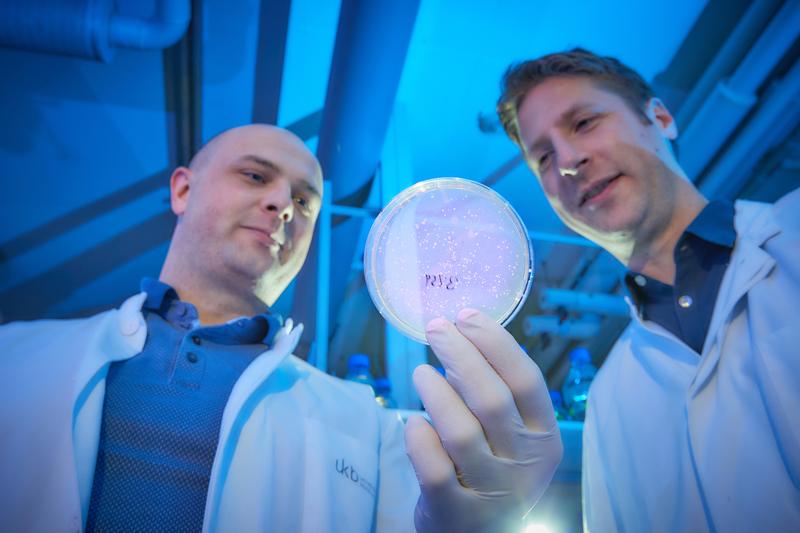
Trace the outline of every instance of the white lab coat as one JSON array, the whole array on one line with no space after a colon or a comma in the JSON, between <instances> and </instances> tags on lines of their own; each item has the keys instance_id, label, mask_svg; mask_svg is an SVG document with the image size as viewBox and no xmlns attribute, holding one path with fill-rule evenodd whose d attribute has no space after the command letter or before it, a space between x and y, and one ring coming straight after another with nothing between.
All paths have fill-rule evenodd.
<instances>
[{"instance_id":1,"label":"white lab coat","mask_svg":"<svg viewBox=\"0 0 800 533\"><path fill-rule=\"evenodd\" d=\"M736 203L735 225L737 237L728 268L723 278L701 357L668 331L633 314L632 321L615 345L591 386L584 435L583 478L584 525L588 530L601 532L800 531L800 189L771 205L742 201Z\"/></svg>"},{"instance_id":2,"label":"white lab coat","mask_svg":"<svg viewBox=\"0 0 800 533\"><path fill-rule=\"evenodd\" d=\"M298 342L298 329L277 339L272 349L258 356L236 382L224 411L218 446L211 473L203 531L283 531L324 532L413 531L413 511L419 489L404 449L401 420L378 406L367 387L332 378L290 354ZM106 375L110 362L138 355L146 339L146 324L140 311L145 294L129 298L120 308L79 320L12 323L0 328L0 531L53 532L81 531L86 517L96 461Z\"/></svg>"}]
</instances>

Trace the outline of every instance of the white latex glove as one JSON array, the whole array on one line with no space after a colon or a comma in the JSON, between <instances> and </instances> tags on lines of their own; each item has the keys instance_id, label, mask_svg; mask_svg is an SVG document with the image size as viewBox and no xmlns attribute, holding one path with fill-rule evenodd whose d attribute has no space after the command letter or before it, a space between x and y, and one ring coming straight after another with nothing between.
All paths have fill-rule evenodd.
<instances>
[{"instance_id":1,"label":"white latex glove","mask_svg":"<svg viewBox=\"0 0 800 533\"><path fill-rule=\"evenodd\" d=\"M413 381L433 424L418 415L409 418L405 433L407 450L420 484L421 492L415 511L415 526L419 532L435 532L522 531L524 517L539 499L551 480L563 452L560 435L544 378L536 365L521 349L511 334L487 316L473 309L464 309L459 313L455 325L444 319L434 319L427 325L426 334L432 348L446 369L446 379L428 364L414 370Z\"/></svg>"}]
</instances>

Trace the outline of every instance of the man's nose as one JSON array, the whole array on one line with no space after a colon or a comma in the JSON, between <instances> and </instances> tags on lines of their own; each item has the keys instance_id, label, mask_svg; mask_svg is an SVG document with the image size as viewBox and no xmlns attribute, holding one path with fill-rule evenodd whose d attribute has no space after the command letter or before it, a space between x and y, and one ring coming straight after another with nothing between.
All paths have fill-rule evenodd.
<instances>
[{"instance_id":1,"label":"man's nose","mask_svg":"<svg viewBox=\"0 0 800 533\"><path fill-rule=\"evenodd\" d=\"M573 143L565 139L554 139L554 148L559 174L564 177L568 176L575 177L582 173L583 168L588 162L588 157L585 152Z\"/></svg>"},{"instance_id":2,"label":"man's nose","mask_svg":"<svg viewBox=\"0 0 800 533\"><path fill-rule=\"evenodd\" d=\"M274 183L265 194L264 201L264 208L267 212L276 213L281 220L286 223L290 222L293 218L294 212L294 205L291 188L288 184L280 183Z\"/></svg>"}]
</instances>

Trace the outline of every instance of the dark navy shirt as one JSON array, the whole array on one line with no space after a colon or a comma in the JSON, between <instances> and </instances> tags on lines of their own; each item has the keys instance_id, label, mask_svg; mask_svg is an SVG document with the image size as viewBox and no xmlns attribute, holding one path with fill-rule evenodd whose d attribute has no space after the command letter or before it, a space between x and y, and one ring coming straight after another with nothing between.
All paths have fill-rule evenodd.
<instances>
[{"instance_id":1,"label":"dark navy shirt","mask_svg":"<svg viewBox=\"0 0 800 533\"><path fill-rule=\"evenodd\" d=\"M207 491L224 408L235 382L253 359L265 350L280 327L279 317L267 314L235 320L226 324L205 327L199 324L196 307L180 300L174 288L146 277L140 286L148 295L143 307L148 333L142 353L130 359L111 364L108 372L98 452L87 522L87 531L201 531Z\"/></svg>"},{"instance_id":2,"label":"dark navy shirt","mask_svg":"<svg viewBox=\"0 0 800 533\"><path fill-rule=\"evenodd\" d=\"M707 334L722 278L728 265L736 237L734 225L734 207L731 203L715 201L707 204L685 231L677 243L674 253L676 268L675 285L671 286L639 273L629 272L624 279L642 319L657 323L672 333L700 355Z\"/></svg>"}]
</instances>

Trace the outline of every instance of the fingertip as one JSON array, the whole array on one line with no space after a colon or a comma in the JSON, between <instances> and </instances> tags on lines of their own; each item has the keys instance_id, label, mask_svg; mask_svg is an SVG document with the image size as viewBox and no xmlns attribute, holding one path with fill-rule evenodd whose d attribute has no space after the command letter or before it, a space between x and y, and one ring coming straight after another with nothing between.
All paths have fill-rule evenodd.
<instances>
[{"instance_id":1,"label":"fingertip","mask_svg":"<svg viewBox=\"0 0 800 533\"><path fill-rule=\"evenodd\" d=\"M491 329L496 326L501 327L496 321L480 311L472 308L465 308L460 311L456 318L456 327L460 330L464 332L468 330L487 328Z\"/></svg>"},{"instance_id":2,"label":"fingertip","mask_svg":"<svg viewBox=\"0 0 800 533\"><path fill-rule=\"evenodd\" d=\"M428 429L429 423L422 415L414 414L408 417L405 424L404 435L405 439L406 452L414 463L415 458L422 448L424 449Z\"/></svg>"},{"instance_id":3,"label":"fingertip","mask_svg":"<svg viewBox=\"0 0 800 533\"><path fill-rule=\"evenodd\" d=\"M434 384L437 377L442 376L439 372L429 364L422 364L417 366L412 373L412 381L421 398L425 395L428 390L435 386Z\"/></svg>"},{"instance_id":4,"label":"fingertip","mask_svg":"<svg viewBox=\"0 0 800 533\"><path fill-rule=\"evenodd\" d=\"M412 379L416 381L419 377L424 376L424 374L432 369L431 365L427 364L421 364L416 366L412 372Z\"/></svg>"},{"instance_id":5,"label":"fingertip","mask_svg":"<svg viewBox=\"0 0 800 533\"><path fill-rule=\"evenodd\" d=\"M439 436L431 424L420 415L411 415L406 422L405 435L406 453L411 463L422 491L425 492L457 483L455 469L451 460L442 446Z\"/></svg>"},{"instance_id":6,"label":"fingertip","mask_svg":"<svg viewBox=\"0 0 800 533\"><path fill-rule=\"evenodd\" d=\"M417 430L420 426L420 424L429 424L422 415L418 414L410 414L406 421L406 432L412 432Z\"/></svg>"},{"instance_id":7,"label":"fingertip","mask_svg":"<svg viewBox=\"0 0 800 533\"><path fill-rule=\"evenodd\" d=\"M445 318L441 317L437 317L429 321L426 326L425 330L426 334L435 333L442 331L448 326L448 322Z\"/></svg>"},{"instance_id":8,"label":"fingertip","mask_svg":"<svg viewBox=\"0 0 800 533\"><path fill-rule=\"evenodd\" d=\"M462 323L466 323L472 321L476 317L480 315L480 311L472 308L464 308L457 314L456 318L457 322Z\"/></svg>"}]
</instances>

